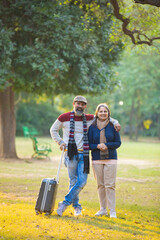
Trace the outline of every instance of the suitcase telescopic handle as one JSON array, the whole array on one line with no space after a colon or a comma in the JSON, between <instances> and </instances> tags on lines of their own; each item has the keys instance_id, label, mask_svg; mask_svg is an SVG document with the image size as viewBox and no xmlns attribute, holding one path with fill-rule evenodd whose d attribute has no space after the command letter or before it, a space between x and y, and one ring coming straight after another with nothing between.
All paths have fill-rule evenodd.
<instances>
[{"instance_id":1,"label":"suitcase telescopic handle","mask_svg":"<svg viewBox=\"0 0 160 240\"><path fill-rule=\"evenodd\" d=\"M60 171L62 163L62 162L64 151L64 145L63 148L60 161L57 173L56 181L58 184L59 180Z\"/></svg>"}]
</instances>

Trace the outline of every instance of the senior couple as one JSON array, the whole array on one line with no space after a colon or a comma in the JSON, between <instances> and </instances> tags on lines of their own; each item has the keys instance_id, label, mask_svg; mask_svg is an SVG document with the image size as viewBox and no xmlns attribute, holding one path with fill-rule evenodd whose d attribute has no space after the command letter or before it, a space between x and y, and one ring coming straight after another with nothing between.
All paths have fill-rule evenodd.
<instances>
[{"instance_id":1,"label":"senior couple","mask_svg":"<svg viewBox=\"0 0 160 240\"><path fill-rule=\"evenodd\" d=\"M111 218L116 218L115 201L115 188L117 165L117 154L116 149L121 145L121 141L119 132L120 128L118 121L110 117L110 111L108 107L105 103L99 104L96 109L95 116L91 114L84 114L84 111L87 105L87 99L83 96L78 95L73 99L73 111L60 115L56 121L53 124L50 131L52 137L60 146L61 150L65 149L65 154L64 163L68 170L69 182L69 190L63 201L58 204L57 214L61 216L68 206L72 204L74 211L74 215L77 216L82 214L82 208L79 202L79 194L86 184L89 171L89 150L91 150L92 156L92 164L94 175L96 179L100 206L100 210L94 215L97 216L107 215L107 207ZM59 136L59 131L62 127L63 131L63 139Z\"/></svg>"}]
</instances>

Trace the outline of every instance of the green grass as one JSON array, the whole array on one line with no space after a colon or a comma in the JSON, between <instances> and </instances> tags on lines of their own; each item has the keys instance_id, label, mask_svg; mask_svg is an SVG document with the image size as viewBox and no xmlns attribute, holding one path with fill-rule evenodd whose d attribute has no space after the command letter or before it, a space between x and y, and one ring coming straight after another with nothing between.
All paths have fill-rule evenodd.
<instances>
[{"instance_id":1,"label":"green grass","mask_svg":"<svg viewBox=\"0 0 160 240\"><path fill-rule=\"evenodd\" d=\"M53 151L50 155L52 160L46 159L37 160L29 158L33 153L31 139L17 138L16 141L18 155L21 159L13 161L9 160L4 161L0 160L0 239L11 240L9 239L19 240L24 239L28 240L51 239L69 240L73 239L80 240L85 239L89 240L94 239L124 239L128 240L133 239L143 240L155 239L159 240L160 196L160 159L158 143L150 143L138 142L138 143L123 141L122 148L119 149L119 160L117 176L117 181L116 198L117 202L116 206L118 218L113 220L108 217L94 217L95 212L99 210L99 205L96 188L96 183L93 175L92 168L89 175L87 184L80 194L80 199L83 209L83 215L79 217L74 217L72 207L67 208L63 217L58 217L55 211L48 218L44 214L36 216L34 209L40 185L43 178L56 176L60 155L60 151L57 145L48 138L38 138L38 141L51 142ZM68 190L68 178L66 168L62 166L55 208L56 209L59 201L63 200L64 196ZM138 157L138 152L141 148L144 158L139 158L140 162L144 164L139 164ZM135 160L126 165L122 158Z\"/></svg>"},{"instance_id":2,"label":"green grass","mask_svg":"<svg viewBox=\"0 0 160 240\"><path fill-rule=\"evenodd\" d=\"M160 158L160 142L153 143L147 142L137 142L127 141L122 139L122 144L120 148L118 149L119 157L122 158L129 159L129 158L142 160L153 161L158 161Z\"/></svg>"}]
</instances>

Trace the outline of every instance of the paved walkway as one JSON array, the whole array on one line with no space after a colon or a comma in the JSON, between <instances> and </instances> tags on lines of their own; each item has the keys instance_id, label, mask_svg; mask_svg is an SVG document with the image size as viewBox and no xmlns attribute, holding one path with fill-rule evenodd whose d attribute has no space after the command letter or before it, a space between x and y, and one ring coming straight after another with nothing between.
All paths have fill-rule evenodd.
<instances>
[{"instance_id":1,"label":"paved walkway","mask_svg":"<svg viewBox=\"0 0 160 240\"><path fill-rule=\"evenodd\" d=\"M158 160L155 162L147 160L130 159L120 159L122 158L118 159L118 164L124 164L137 166L141 168L156 167L160 167L160 160L158 163Z\"/></svg>"}]
</instances>

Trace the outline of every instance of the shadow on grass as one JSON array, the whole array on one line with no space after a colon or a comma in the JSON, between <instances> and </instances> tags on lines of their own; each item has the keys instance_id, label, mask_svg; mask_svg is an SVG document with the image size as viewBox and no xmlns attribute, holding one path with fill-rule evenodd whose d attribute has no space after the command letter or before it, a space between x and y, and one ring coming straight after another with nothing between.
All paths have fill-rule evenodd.
<instances>
[{"instance_id":1,"label":"shadow on grass","mask_svg":"<svg viewBox=\"0 0 160 240\"><path fill-rule=\"evenodd\" d=\"M80 217L75 217L71 215L65 215L61 217L60 217L56 215L50 215L49 218L52 219L57 219L68 220L66 221L73 223L71 224L76 224L81 223L89 225L87 226L92 226L100 229L104 229L120 231L126 233L130 233L134 235L148 236L149 232L150 233L160 234L160 231L158 231L146 228L151 225L149 224L145 224L140 222L142 221L132 221L120 216L119 218L115 219L110 219L109 216L96 217L92 217L87 215L79 216ZM125 222L127 221L128 223Z\"/></svg>"}]
</instances>

